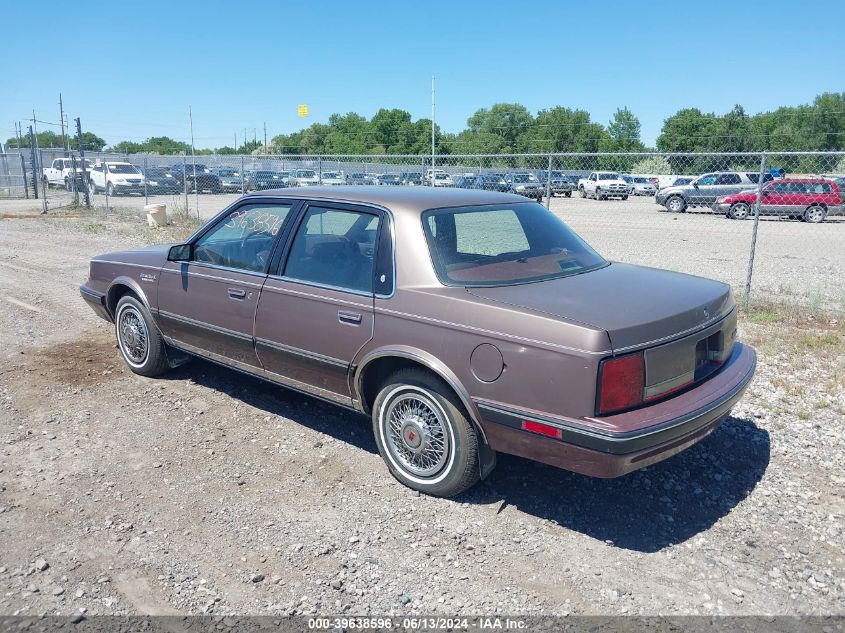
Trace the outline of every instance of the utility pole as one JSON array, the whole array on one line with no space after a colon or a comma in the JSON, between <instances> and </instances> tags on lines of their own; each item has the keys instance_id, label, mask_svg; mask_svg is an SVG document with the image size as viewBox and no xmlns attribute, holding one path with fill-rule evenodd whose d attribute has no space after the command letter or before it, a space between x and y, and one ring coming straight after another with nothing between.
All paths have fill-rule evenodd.
<instances>
[{"instance_id":1,"label":"utility pole","mask_svg":"<svg viewBox=\"0 0 845 633\"><path fill-rule=\"evenodd\" d=\"M33 124L32 129L34 133L34 137L31 137L31 145L36 151L37 156L39 160L33 166L33 170L36 171L37 170L40 174L40 152L38 152L38 146L36 116L34 108L33 110L33 119L32 117ZM37 195L37 189L36 192Z\"/></svg>"},{"instance_id":2,"label":"utility pole","mask_svg":"<svg viewBox=\"0 0 845 633\"><path fill-rule=\"evenodd\" d=\"M265 121L263 125L264 131L264 144L263 153L267 155L267 136L266 123Z\"/></svg>"},{"instance_id":3,"label":"utility pole","mask_svg":"<svg viewBox=\"0 0 845 633\"><path fill-rule=\"evenodd\" d=\"M237 152L238 147L237 142L237 134L235 131L234 136L234 144L233 148L235 152L236 154Z\"/></svg>"},{"instance_id":4,"label":"utility pole","mask_svg":"<svg viewBox=\"0 0 845 633\"><path fill-rule=\"evenodd\" d=\"M60 92L59 95L60 117L61 136L62 136L63 149L65 149L65 155L67 155L67 139L65 133L64 118L62 96Z\"/></svg>"},{"instance_id":5,"label":"utility pole","mask_svg":"<svg viewBox=\"0 0 845 633\"><path fill-rule=\"evenodd\" d=\"M435 147L435 76L432 74L431 91L431 166L432 164L431 186L434 186Z\"/></svg>"},{"instance_id":6,"label":"utility pole","mask_svg":"<svg viewBox=\"0 0 845 633\"><path fill-rule=\"evenodd\" d=\"M83 141L80 118L75 118L77 138L78 148L82 173L82 179L85 203L86 208L91 208L91 205L86 165L84 155L84 150Z\"/></svg>"}]
</instances>

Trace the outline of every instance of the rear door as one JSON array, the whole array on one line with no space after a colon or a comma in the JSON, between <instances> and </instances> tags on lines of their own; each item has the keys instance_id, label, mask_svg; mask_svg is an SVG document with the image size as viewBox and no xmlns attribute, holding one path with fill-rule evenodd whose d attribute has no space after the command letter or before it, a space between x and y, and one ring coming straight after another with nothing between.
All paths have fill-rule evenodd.
<instances>
[{"instance_id":1,"label":"rear door","mask_svg":"<svg viewBox=\"0 0 845 633\"><path fill-rule=\"evenodd\" d=\"M219 361L249 369L260 368L254 348L253 326L260 293L277 243L287 227L295 202L282 200L264 201L249 200L231 209L193 242L191 261L167 262L161 271L158 287L159 324L162 332L181 348Z\"/></svg>"},{"instance_id":2,"label":"rear door","mask_svg":"<svg viewBox=\"0 0 845 633\"><path fill-rule=\"evenodd\" d=\"M374 336L374 298L376 293L383 294L386 282L392 287L392 264L376 266L379 247L383 255L390 246L382 246L379 237L386 229L389 220L382 211L367 207L321 201L308 203L302 211L295 234L265 283L258 306L255 323L256 351L270 377L298 389L330 400L347 404L352 401L348 374L355 354Z\"/></svg>"},{"instance_id":3,"label":"rear door","mask_svg":"<svg viewBox=\"0 0 845 633\"><path fill-rule=\"evenodd\" d=\"M728 172L730 173L723 173L718 175L715 185L711 192L711 196L707 198L705 202L709 205L715 202L716 198L727 195L737 194L744 190L751 189L754 185L743 181L740 175L737 173Z\"/></svg>"}]
</instances>

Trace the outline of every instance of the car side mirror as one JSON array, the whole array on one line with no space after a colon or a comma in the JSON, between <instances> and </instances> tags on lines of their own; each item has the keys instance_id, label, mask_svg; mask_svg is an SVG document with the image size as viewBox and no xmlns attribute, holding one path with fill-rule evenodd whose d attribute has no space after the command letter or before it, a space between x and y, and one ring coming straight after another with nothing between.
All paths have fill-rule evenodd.
<instances>
[{"instance_id":1,"label":"car side mirror","mask_svg":"<svg viewBox=\"0 0 845 633\"><path fill-rule=\"evenodd\" d=\"M699 187L698 183L697 182L693 182L692 185L694 188L698 189Z\"/></svg>"},{"instance_id":2,"label":"car side mirror","mask_svg":"<svg viewBox=\"0 0 845 633\"><path fill-rule=\"evenodd\" d=\"M191 261L193 253L193 248L191 244L180 244L174 246L169 249L167 257L168 261L174 261L178 262L185 261Z\"/></svg>"}]
</instances>

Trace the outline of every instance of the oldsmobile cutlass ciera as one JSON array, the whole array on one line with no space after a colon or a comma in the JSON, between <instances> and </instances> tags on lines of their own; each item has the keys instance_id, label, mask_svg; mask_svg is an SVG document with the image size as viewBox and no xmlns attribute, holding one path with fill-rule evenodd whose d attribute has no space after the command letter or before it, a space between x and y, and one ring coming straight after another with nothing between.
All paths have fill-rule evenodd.
<instances>
[{"instance_id":1,"label":"oldsmobile cutlass ciera","mask_svg":"<svg viewBox=\"0 0 845 633\"><path fill-rule=\"evenodd\" d=\"M93 257L82 295L100 316L115 323L118 348L132 372L152 377L197 356L370 415L377 446L391 473L405 485L431 495L450 496L464 491L493 469L497 452L514 454L592 476L616 477L667 458L700 441L724 421L752 378L757 360L753 349L736 341L736 307L728 285L684 274L606 261L545 207L518 195L463 189L341 186L266 191L241 198L204 225L186 242Z\"/></svg>"}]
</instances>

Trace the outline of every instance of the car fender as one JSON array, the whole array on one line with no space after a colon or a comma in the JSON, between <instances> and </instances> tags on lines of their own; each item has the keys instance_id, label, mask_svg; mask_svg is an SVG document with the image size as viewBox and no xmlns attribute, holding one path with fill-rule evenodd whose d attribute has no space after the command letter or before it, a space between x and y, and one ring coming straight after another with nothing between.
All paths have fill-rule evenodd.
<instances>
[{"instance_id":1,"label":"car fender","mask_svg":"<svg viewBox=\"0 0 845 633\"><path fill-rule=\"evenodd\" d=\"M480 416L468 392L456 375L446 364L430 353L414 347L401 345L395 345L375 349L368 352L359 360L354 363L353 386L354 396L363 408L362 386L361 382L366 368L372 361L386 357L398 357L412 360L421 364L433 372L446 382L456 393L470 416L471 420L481 433L483 440L487 441L482 427L480 423Z\"/></svg>"},{"instance_id":2,"label":"car fender","mask_svg":"<svg viewBox=\"0 0 845 633\"><path fill-rule=\"evenodd\" d=\"M136 280L124 275L113 278L109 285L106 294L107 305L111 304L111 299L118 286L126 286L136 294L149 312L155 317L157 311L153 309L146 292Z\"/></svg>"},{"instance_id":3,"label":"car fender","mask_svg":"<svg viewBox=\"0 0 845 633\"><path fill-rule=\"evenodd\" d=\"M471 423L481 436L481 440L478 444L479 458L479 473L482 480L486 479L495 467L496 463L496 452L490 448L479 414L469 394L455 374L448 366L435 356L423 350L409 346L397 345L383 347L369 351L356 363L353 378L353 397L357 402L359 407L363 410L362 386L361 382L366 366L373 361L385 357L398 357L412 360L421 364L436 374L452 388L464 406L470 418Z\"/></svg>"}]
</instances>

